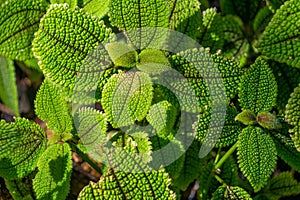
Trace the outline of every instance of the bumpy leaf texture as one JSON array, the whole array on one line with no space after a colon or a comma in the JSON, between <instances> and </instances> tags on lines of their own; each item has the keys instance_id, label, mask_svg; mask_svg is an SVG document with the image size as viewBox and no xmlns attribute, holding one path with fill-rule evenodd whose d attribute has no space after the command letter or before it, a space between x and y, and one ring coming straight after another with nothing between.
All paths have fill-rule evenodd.
<instances>
[{"instance_id":1,"label":"bumpy leaf texture","mask_svg":"<svg viewBox=\"0 0 300 200\"><path fill-rule=\"evenodd\" d=\"M286 107L285 117L289 124L290 124L293 126L291 130L291 137L294 142L294 144L298 151L300 151L300 84L299 86L295 88L294 92L292 93L290 98Z\"/></svg>"},{"instance_id":2,"label":"bumpy leaf texture","mask_svg":"<svg viewBox=\"0 0 300 200\"><path fill-rule=\"evenodd\" d=\"M77 5L77 0L50 0L50 3L53 4L60 4L67 3L69 5L70 9L75 9L75 8Z\"/></svg>"},{"instance_id":3,"label":"bumpy leaf texture","mask_svg":"<svg viewBox=\"0 0 300 200\"><path fill-rule=\"evenodd\" d=\"M273 106L274 106L276 102L277 92L277 86L274 75L269 67L268 63L260 57L256 59L254 64L250 66L250 67L246 72L242 78L239 93L239 101L243 110L248 109L252 111L256 114L262 111L270 111Z\"/></svg>"},{"instance_id":4,"label":"bumpy leaf texture","mask_svg":"<svg viewBox=\"0 0 300 200\"><path fill-rule=\"evenodd\" d=\"M209 8L203 12L203 23L202 27L200 31L200 36L198 37L200 44L204 47L209 47L211 52L215 52L223 47L224 42L223 31L223 25L221 17L214 8Z\"/></svg>"},{"instance_id":5,"label":"bumpy leaf texture","mask_svg":"<svg viewBox=\"0 0 300 200\"><path fill-rule=\"evenodd\" d=\"M135 120L141 121L146 115L150 107L152 99L153 94L153 90L152 83L149 76L145 73L141 72L133 72L135 71L124 72L120 71L119 74L114 75L110 78L108 82L104 87L101 101L103 108L107 115L108 119L111 123L113 127L120 127L129 125L134 123Z\"/></svg>"},{"instance_id":6,"label":"bumpy leaf texture","mask_svg":"<svg viewBox=\"0 0 300 200\"><path fill-rule=\"evenodd\" d=\"M239 166L241 170L244 175L249 181L256 192L260 190L264 186L265 186L269 177L273 171L276 164L277 153L275 145L271 137L265 133L260 127L249 126L243 130L239 136L237 152L238 152L238 158Z\"/></svg>"},{"instance_id":7,"label":"bumpy leaf texture","mask_svg":"<svg viewBox=\"0 0 300 200\"><path fill-rule=\"evenodd\" d=\"M241 0L237 1L233 0L221 0L220 3L221 11L225 14L238 15L243 21L247 23L255 17L260 8L264 6L264 1L262 0Z\"/></svg>"},{"instance_id":8,"label":"bumpy leaf texture","mask_svg":"<svg viewBox=\"0 0 300 200\"><path fill-rule=\"evenodd\" d=\"M235 121L235 117L238 113L236 109L229 106L226 111L225 124L220 123L222 116L225 115L222 111L213 113L209 110L199 115L199 119L195 127L196 137L199 140L208 144L214 145L217 147L225 147L230 145L236 142L241 131L243 127L239 124L241 123Z\"/></svg>"},{"instance_id":9,"label":"bumpy leaf texture","mask_svg":"<svg viewBox=\"0 0 300 200\"><path fill-rule=\"evenodd\" d=\"M243 188L236 186L221 186L214 192L212 200L226 200L239 199L248 200L252 200L251 196Z\"/></svg>"},{"instance_id":10,"label":"bumpy leaf texture","mask_svg":"<svg viewBox=\"0 0 300 200\"><path fill-rule=\"evenodd\" d=\"M71 150L68 144L55 144L49 147L43 154L39 160L38 165L38 172L35 177L33 181L33 186L36 196L38 200L47 200L51 199L56 200L65 199L69 192L70 186L71 173L72 169Z\"/></svg>"},{"instance_id":11,"label":"bumpy leaf texture","mask_svg":"<svg viewBox=\"0 0 300 200\"><path fill-rule=\"evenodd\" d=\"M123 151L118 151L116 152L111 152L113 156L108 155L108 159L110 164L112 168L108 174L100 178L99 182L95 183L91 183L83 189L79 195L78 199L82 200L105 199L113 199L117 200L126 199L144 199L155 200L157 199L162 200L169 199L171 200L175 198L175 195L172 190L169 189L170 181L168 174L162 170L156 171L152 170L147 166L139 159L134 156ZM121 170L116 170L116 166ZM140 173L135 173L137 169Z\"/></svg>"},{"instance_id":12,"label":"bumpy leaf texture","mask_svg":"<svg viewBox=\"0 0 300 200\"><path fill-rule=\"evenodd\" d=\"M300 1L296 0L292 0L285 2L285 4L278 9L275 14L271 21L266 28L264 33L261 38L258 48L263 54L279 62L284 62L290 65L295 67L300 68L300 30L299 32L300 24Z\"/></svg>"},{"instance_id":13,"label":"bumpy leaf texture","mask_svg":"<svg viewBox=\"0 0 300 200\"><path fill-rule=\"evenodd\" d=\"M38 117L43 120L47 121L47 128L55 131L56 134L70 133L72 129L72 121L67 103L64 99L59 90L59 89L52 84L46 79L42 84L36 96L35 105L35 111Z\"/></svg>"},{"instance_id":14,"label":"bumpy leaf texture","mask_svg":"<svg viewBox=\"0 0 300 200\"><path fill-rule=\"evenodd\" d=\"M23 60L29 59L33 57L32 48L31 44L34 37L34 33L38 30L40 19L45 13L48 6L47 0L30 0L26 1L18 0L13 0L11 1L3 1L0 6L0 54L8 58L18 60Z\"/></svg>"},{"instance_id":15,"label":"bumpy leaf texture","mask_svg":"<svg viewBox=\"0 0 300 200\"><path fill-rule=\"evenodd\" d=\"M268 192L270 199L278 200L281 196L282 197L300 194L300 183L295 180L292 173L290 172L282 172L277 175L270 180L268 185L267 187L269 192Z\"/></svg>"},{"instance_id":16,"label":"bumpy leaf texture","mask_svg":"<svg viewBox=\"0 0 300 200\"><path fill-rule=\"evenodd\" d=\"M4 121L0 121L0 147L1 145L0 154L0 176L1 176L7 179L14 179L21 178L27 175L35 169L38 160L41 154L46 148L46 135L44 131L39 127L39 125L22 118L16 118L14 123L7 123Z\"/></svg>"},{"instance_id":17,"label":"bumpy leaf texture","mask_svg":"<svg viewBox=\"0 0 300 200\"><path fill-rule=\"evenodd\" d=\"M239 63L240 66L244 66L246 64L249 50L249 46L250 46L246 37L244 34L244 27L243 23L239 17L235 16L228 15L222 18L223 32L222 34L224 38L224 44L222 48L222 54L227 57L231 58L235 58Z\"/></svg>"},{"instance_id":18,"label":"bumpy leaf texture","mask_svg":"<svg viewBox=\"0 0 300 200\"><path fill-rule=\"evenodd\" d=\"M185 34L194 39L198 36L199 36L199 29L201 28L202 22L202 16L200 8L200 2L196 0L189 1L181 0L168 0L168 1L170 8L170 29L175 30Z\"/></svg>"},{"instance_id":19,"label":"bumpy leaf texture","mask_svg":"<svg viewBox=\"0 0 300 200\"><path fill-rule=\"evenodd\" d=\"M47 78L52 82L67 89L71 93L82 92L80 99L84 99L84 91L88 93L97 89L99 79L100 80L107 76L105 70L112 67L109 66L111 62L108 55L104 47L104 41L108 39L111 33L110 29L106 28L103 21L89 15L78 9L70 10L67 4L52 4L42 19L40 25L39 29L35 34L35 38L33 42L33 50L36 57L38 58L40 67Z\"/></svg>"},{"instance_id":20,"label":"bumpy leaf texture","mask_svg":"<svg viewBox=\"0 0 300 200\"><path fill-rule=\"evenodd\" d=\"M12 60L5 59L4 57L0 56L0 97L2 101L14 114L18 116L19 115L18 102L18 95L17 91L14 65Z\"/></svg>"}]
</instances>

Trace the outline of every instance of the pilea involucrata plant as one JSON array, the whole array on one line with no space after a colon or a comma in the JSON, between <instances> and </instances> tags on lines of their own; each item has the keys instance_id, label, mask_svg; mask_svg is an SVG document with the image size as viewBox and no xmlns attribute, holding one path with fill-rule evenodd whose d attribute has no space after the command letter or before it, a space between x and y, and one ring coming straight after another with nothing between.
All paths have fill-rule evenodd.
<instances>
[{"instance_id":1,"label":"pilea involucrata plant","mask_svg":"<svg viewBox=\"0 0 300 200\"><path fill-rule=\"evenodd\" d=\"M257 199L274 200L300 194L300 0L294 0L190 0L0 0L0 115L0 174L13 199L145 199ZM75 156L81 158L100 174L100 178L94 178L77 192L73 191L74 174L85 170L75 170ZM24 112L20 89L20 74L29 84L34 85L37 91L33 94L32 109Z\"/></svg>"}]
</instances>

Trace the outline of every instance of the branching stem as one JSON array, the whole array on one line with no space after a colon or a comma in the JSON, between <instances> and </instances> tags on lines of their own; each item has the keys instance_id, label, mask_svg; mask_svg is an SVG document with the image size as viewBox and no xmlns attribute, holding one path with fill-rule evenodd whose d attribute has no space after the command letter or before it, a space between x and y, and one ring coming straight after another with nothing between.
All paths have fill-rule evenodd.
<instances>
[{"instance_id":1,"label":"branching stem","mask_svg":"<svg viewBox=\"0 0 300 200\"><path fill-rule=\"evenodd\" d=\"M236 150L237 146L237 141L224 155L217 163L215 166L215 169L217 169L221 167L222 165L232 153Z\"/></svg>"}]
</instances>

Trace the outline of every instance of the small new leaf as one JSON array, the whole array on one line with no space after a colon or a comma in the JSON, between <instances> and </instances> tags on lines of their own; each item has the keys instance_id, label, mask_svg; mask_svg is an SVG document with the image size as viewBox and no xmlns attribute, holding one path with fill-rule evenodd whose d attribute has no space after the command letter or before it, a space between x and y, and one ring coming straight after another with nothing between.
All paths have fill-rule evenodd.
<instances>
[{"instance_id":1,"label":"small new leaf","mask_svg":"<svg viewBox=\"0 0 300 200\"><path fill-rule=\"evenodd\" d=\"M135 71L124 72L120 71L120 73L112 76L104 87L101 102L109 120L114 127L120 127L129 125L134 123L135 120L141 121L147 114L150 107L152 101L153 91L152 83L149 76L143 72L133 72Z\"/></svg>"},{"instance_id":2,"label":"small new leaf","mask_svg":"<svg viewBox=\"0 0 300 200\"><path fill-rule=\"evenodd\" d=\"M27 175L35 169L38 160L41 154L46 148L46 135L44 131L39 127L39 125L22 118L16 118L14 123L7 123L4 121L0 121L0 176L9 179L14 179L21 178Z\"/></svg>"},{"instance_id":3,"label":"small new leaf","mask_svg":"<svg viewBox=\"0 0 300 200\"><path fill-rule=\"evenodd\" d=\"M235 118L235 120L240 122L244 124L245 125L255 125L257 123L255 114L250 110L243 110L242 112L238 114Z\"/></svg>"},{"instance_id":4,"label":"small new leaf","mask_svg":"<svg viewBox=\"0 0 300 200\"><path fill-rule=\"evenodd\" d=\"M269 129L280 129L282 127L280 122L279 121L276 117L277 116L268 112L259 112L256 118L257 122L263 127Z\"/></svg>"},{"instance_id":5,"label":"small new leaf","mask_svg":"<svg viewBox=\"0 0 300 200\"><path fill-rule=\"evenodd\" d=\"M56 144L51 146L45 151L41 157L38 162L38 172L35 177L33 181L33 186L36 196L38 200L47 200L51 199L56 200L65 199L69 192L70 186L70 181L72 168L71 151L69 145L65 143L66 144Z\"/></svg>"},{"instance_id":6,"label":"small new leaf","mask_svg":"<svg viewBox=\"0 0 300 200\"><path fill-rule=\"evenodd\" d=\"M35 102L35 111L38 117L43 120L47 121L47 128L55 131L56 134L70 133L73 127L72 126L72 121L67 103L64 99L58 88L53 85L47 80L45 80L41 86L37 94Z\"/></svg>"},{"instance_id":7,"label":"small new leaf","mask_svg":"<svg viewBox=\"0 0 300 200\"><path fill-rule=\"evenodd\" d=\"M300 10L300 1L296 0L289 0L291 1L286 1L284 5L279 8L276 12L274 16L266 28L261 38L259 44L258 49L263 54L279 62L284 62L292 66L299 68L300 66L300 32L299 30L300 26L299 22L300 18L299 14Z\"/></svg>"},{"instance_id":8,"label":"small new leaf","mask_svg":"<svg viewBox=\"0 0 300 200\"><path fill-rule=\"evenodd\" d=\"M276 164L277 153L275 145L271 137L265 133L260 127L249 126L243 130L239 136L238 145L237 149L239 166L243 174L247 178L254 189L255 192L259 191L266 184L269 177L273 171Z\"/></svg>"},{"instance_id":9,"label":"small new leaf","mask_svg":"<svg viewBox=\"0 0 300 200\"><path fill-rule=\"evenodd\" d=\"M250 66L250 67L246 72L242 78L240 86L239 95L239 101L243 110L248 109L252 111L256 114L263 111L270 111L275 104L277 95L277 86L274 75L269 67L267 62L261 57L256 59L254 64Z\"/></svg>"}]
</instances>

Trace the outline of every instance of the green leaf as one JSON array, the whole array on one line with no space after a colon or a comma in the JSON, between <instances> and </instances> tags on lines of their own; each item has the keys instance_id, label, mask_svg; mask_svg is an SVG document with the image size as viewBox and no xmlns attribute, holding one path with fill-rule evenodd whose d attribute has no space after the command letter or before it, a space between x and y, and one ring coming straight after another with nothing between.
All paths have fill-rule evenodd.
<instances>
[{"instance_id":1,"label":"green leaf","mask_svg":"<svg viewBox=\"0 0 300 200\"><path fill-rule=\"evenodd\" d=\"M168 199L172 200L175 199L175 194L169 189L170 181L168 174L163 170L154 171L144 164L142 161L132 154L130 154L125 151L115 151L107 154L110 157L108 157L111 169L109 174L105 175L100 178L99 182L93 184L92 182L81 191L78 198L79 200L108 199L136 199L163 200Z\"/></svg>"},{"instance_id":2,"label":"green leaf","mask_svg":"<svg viewBox=\"0 0 300 200\"><path fill-rule=\"evenodd\" d=\"M263 127L269 129L280 129L282 126L278 119L275 117L277 116L268 112L259 112L256 118L258 123Z\"/></svg>"},{"instance_id":3,"label":"green leaf","mask_svg":"<svg viewBox=\"0 0 300 200\"><path fill-rule=\"evenodd\" d=\"M36 57L38 58L40 67L46 77L53 83L63 87L71 94L76 95L76 92L81 94L77 101L85 101L85 93L94 93L98 85L98 79L100 81L106 77L106 69L111 69L110 64L111 62L103 44L110 36L111 30L106 28L103 21L89 15L78 9L70 10L67 4L52 4L42 19L40 25L39 29L35 34L35 38L33 42L33 50Z\"/></svg>"},{"instance_id":4,"label":"green leaf","mask_svg":"<svg viewBox=\"0 0 300 200\"><path fill-rule=\"evenodd\" d=\"M152 99L153 94L153 90L151 81L149 76L142 72L138 72L130 71L125 73L125 72L120 71L119 74L114 75L109 79L108 83L104 86L102 100L101 100L103 108L105 111L109 120L114 127L119 127L126 126L132 124L136 120L141 121L146 115L150 107Z\"/></svg>"},{"instance_id":5,"label":"green leaf","mask_svg":"<svg viewBox=\"0 0 300 200\"><path fill-rule=\"evenodd\" d=\"M239 121L245 125L253 125L257 124L256 117L254 113L250 110L243 110L242 112L238 114L235 118L235 121Z\"/></svg>"},{"instance_id":6,"label":"green leaf","mask_svg":"<svg viewBox=\"0 0 300 200\"><path fill-rule=\"evenodd\" d=\"M12 0L1 3L0 8L1 12L0 13L0 54L8 58L23 61L34 57L31 48L32 48L31 44L34 37L34 33L38 30L40 19L45 13L48 6L47 0L30 0L24 1L16 0Z\"/></svg>"},{"instance_id":7,"label":"green leaf","mask_svg":"<svg viewBox=\"0 0 300 200\"><path fill-rule=\"evenodd\" d=\"M287 124L283 124L283 128L280 130L272 130L271 135L274 142L275 143L278 156L285 162L294 169L300 172L300 152L296 149L292 140L289 136L289 131L288 133L289 127Z\"/></svg>"},{"instance_id":8,"label":"green leaf","mask_svg":"<svg viewBox=\"0 0 300 200\"><path fill-rule=\"evenodd\" d=\"M186 192L186 190L191 183L200 175L201 169L201 164L205 163L206 159L200 159L198 154L201 146L200 142L195 140L186 151L184 157L183 166L178 177L173 181L173 184L181 190Z\"/></svg>"},{"instance_id":9,"label":"green leaf","mask_svg":"<svg viewBox=\"0 0 300 200\"><path fill-rule=\"evenodd\" d=\"M199 183L199 185L198 194L201 200L202 199L209 199L209 189L215 181L213 172L214 168L213 162L211 161L202 166L201 174L199 178L198 177Z\"/></svg>"},{"instance_id":10,"label":"green leaf","mask_svg":"<svg viewBox=\"0 0 300 200\"><path fill-rule=\"evenodd\" d=\"M236 159L231 156L227 158L226 162L221 166L221 170L219 175L222 180L228 185L236 185L238 184L240 179L239 178L239 173ZM225 154L220 154L223 155Z\"/></svg>"},{"instance_id":11,"label":"green leaf","mask_svg":"<svg viewBox=\"0 0 300 200\"><path fill-rule=\"evenodd\" d=\"M234 118L237 114L237 110L229 106L225 112L223 110L214 112L213 113L209 110L199 115L199 120L195 126L196 138L202 142L208 145L215 145L215 147L225 147L230 145L236 142L238 138L239 133L242 131L242 127L240 123L236 122ZM225 123L221 123L224 115L225 115Z\"/></svg>"},{"instance_id":12,"label":"green leaf","mask_svg":"<svg viewBox=\"0 0 300 200\"><path fill-rule=\"evenodd\" d=\"M209 8L203 12L203 23L202 27L200 31L199 41L202 46L205 47L209 47L211 52L215 52L223 47L224 42L223 31L223 25L221 17L217 12L215 8Z\"/></svg>"},{"instance_id":13,"label":"green leaf","mask_svg":"<svg viewBox=\"0 0 300 200\"><path fill-rule=\"evenodd\" d=\"M0 121L0 176L9 179L14 179L21 178L27 175L35 169L38 160L41 153L45 150L46 144L46 136L45 132L41 129L39 125L22 118L16 118L14 123L7 123L4 121Z\"/></svg>"},{"instance_id":14,"label":"green leaf","mask_svg":"<svg viewBox=\"0 0 300 200\"><path fill-rule=\"evenodd\" d=\"M276 156L277 154L275 145L273 141L270 136L265 133L262 129L258 127L249 126L243 130L239 136L237 152L238 152L238 158L239 166L241 170L244 175L249 181L256 192L260 190L266 184L269 177L273 171L276 164Z\"/></svg>"},{"instance_id":15,"label":"green leaf","mask_svg":"<svg viewBox=\"0 0 300 200\"><path fill-rule=\"evenodd\" d=\"M255 32L259 33L263 32L266 27L271 20L275 12L272 8L271 6L265 6L267 7L263 7L257 14L255 18L253 23L253 27Z\"/></svg>"},{"instance_id":16,"label":"green leaf","mask_svg":"<svg viewBox=\"0 0 300 200\"><path fill-rule=\"evenodd\" d=\"M235 16L228 15L222 18L223 33L222 34L224 38L224 44L222 48L222 54L227 57L232 58L234 58L239 62L239 66L243 66L247 63L247 59L249 52L250 46L246 37L244 33L244 27L243 23L239 17Z\"/></svg>"},{"instance_id":17,"label":"green leaf","mask_svg":"<svg viewBox=\"0 0 300 200\"><path fill-rule=\"evenodd\" d=\"M13 198L14 199L19 200L17 199L28 200L34 200L35 198L34 192L32 186L32 180L34 177L35 173L33 173L21 179L17 179L13 180L5 179L5 184Z\"/></svg>"},{"instance_id":18,"label":"green leaf","mask_svg":"<svg viewBox=\"0 0 300 200\"><path fill-rule=\"evenodd\" d=\"M110 0L110 20L112 24L118 27L123 30L130 30L143 27L163 27L167 28L169 24L168 22L169 14L169 10L165 1L163 0L122 0Z\"/></svg>"},{"instance_id":19,"label":"green leaf","mask_svg":"<svg viewBox=\"0 0 300 200\"><path fill-rule=\"evenodd\" d=\"M276 200L279 199L283 199L280 197L290 196L300 194L300 183L295 180L292 173L290 172L283 172L274 177L270 180L268 186L267 185L268 190L267 190L269 198L272 199Z\"/></svg>"},{"instance_id":20,"label":"green leaf","mask_svg":"<svg viewBox=\"0 0 300 200\"><path fill-rule=\"evenodd\" d=\"M84 0L83 3L82 8L83 6L83 10L93 15L99 17L97 18L102 18L107 14L109 10L109 6L110 0Z\"/></svg>"},{"instance_id":21,"label":"green leaf","mask_svg":"<svg viewBox=\"0 0 300 200\"><path fill-rule=\"evenodd\" d=\"M52 199L54 200L65 199L69 192L70 187L70 183L72 168L72 163L71 150L68 144L56 144L51 146L45 151L41 157L38 162L38 172L35 177L33 181L33 186L36 196L38 200L47 200Z\"/></svg>"},{"instance_id":22,"label":"green leaf","mask_svg":"<svg viewBox=\"0 0 300 200\"><path fill-rule=\"evenodd\" d=\"M236 15L240 17L243 21L247 23L253 19L256 15L259 9L259 8L263 7L265 3L264 2L263 0L241 0L237 1L233 0L221 0L220 3L220 5L222 13L227 14Z\"/></svg>"},{"instance_id":23,"label":"green leaf","mask_svg":"<svg viewBox=\"0 0 300 200\"><path fill-rule=\"evenodd\" d=\"M170 13L171 13L169 18L170 20L170 29L175 30L185 34L194 39L199 36L199 29L201 28L202 22L202 16L200 8L200 4L202 4L197 0L186 1L184 0L168 0L169 5L170 9Z\"/></svg>"},{"instance_id":24,"label":"green leaf","mask_svg":"<svg viewBox=\"0 0 300 200\"><path fill-rule=\"evenodd\" d=\"M77 0L50 0L50 3L53 4L61 4L65 3L69 5L70 9L73 9L71 10L75 9L75 8L77 5Z\"/></svg>"},{"instance_id":25,"label":"green leaf","mask_svg":"<svg viewBox=\"0 0 300 200\"><path fill-rule=\"evenodd\" d=\"M105 114L101 113L94 109L85 107L80 109L75 113L74 118L74 122L79 139L79 144L81 145L81 149L83 149L88 155L94 159L99 162L102 160L101 157L102 156L100 150L102 146L106 144L107 140L109 139L106 134L107 130L107 120Z\"/></svg>"},{"instance_id":26,"label":"green leaf","mask_svg":"<svg viewBox=\"0 0 300 200\"><path fill-rule=\"evenodd\" d=\"M223 186L225 185L221 186L214 192L212 200L224 200L239 199L248 200L252 200L251 196L244 189L237 186Z\"/></svg>"},{"instance_id":27,"label":"green leaf","mask_svg":"<svg viewBox=\"0 0 300 200\"><path fill-rule=\"evenodd\" d=\"M293 126L291 130L291 135L290 135L294 143L294 144L298 151L300 151L300 83L299 86L295 88L294 92L292 93L290 98L286 107L285 117L288 123Z\"/></svg>"},{"instance_id":28,"label":"green leaf","mask_svg":"<svg viewBox=\"0 0 300 200\"><path fill-rule=\"evenodd\" d=\"M271 62L270 65L272 69L278 86L277 107L282 110L284 110L289 98L290 98L290 94L293 92L294 88L296 88L300 82L300 69L296 68L289 67L288 65L276 62Z\"/></svg>"},{"instance_id":29,"label":"green leaf","mask_svg":"<svg viewBox=\"0 0 300 200\"><path fill-rule=\"evenodd\" d=\"M277 86L274 75L269 67L268 63L260 57L256 59L254 64L250 66L250 67L246 72L242 78L239 93L239 101L243 110L248 109L252 111L256 114L263 111L270 111L275 104L276 99L277 95Z\"/></svg>"},{"instance_id":30,"label":"green leaf","mask_svg":"<svg viewBox=\"0 0 300 200\"><path fill-rule=\"evenodd\" d=\"M14 68L13 61L3 58L5 57L0 56L0 97L2 101L14 114L18 116L19 115L18 102L18 93L17 93L15 69Z\"/></svg>"},{"instance_id":31,"label":"green leaf","mask_svg":"<svg viewBox=\"0 0 300 200\"><path fill-rule=\"evenodd\" d=\"M259 43L258 50L263 54L279 62L284 62L292 66L300 68L300 34L299 30L300 26L299 22L300 18L299 14L300 10L300 1L295 0L288 1L282 6L276 12L274 16L266 28L264 33L261 38Z\"/></svg>"},{"instance_id":32,"label":"green leaf","mask_svg":"<svg viewBox=\"0 0 300 200\"><path fill-rule=\"evenodd\" d=\"M60 92L58 88L53 85L46 79L41 86L36 96L35 105L35 111L38 117L43 120L47 121L47 128L55 131L56 134L70 133L73 127L69 109L67 104Z\"/></svg>"}]
</instances>

